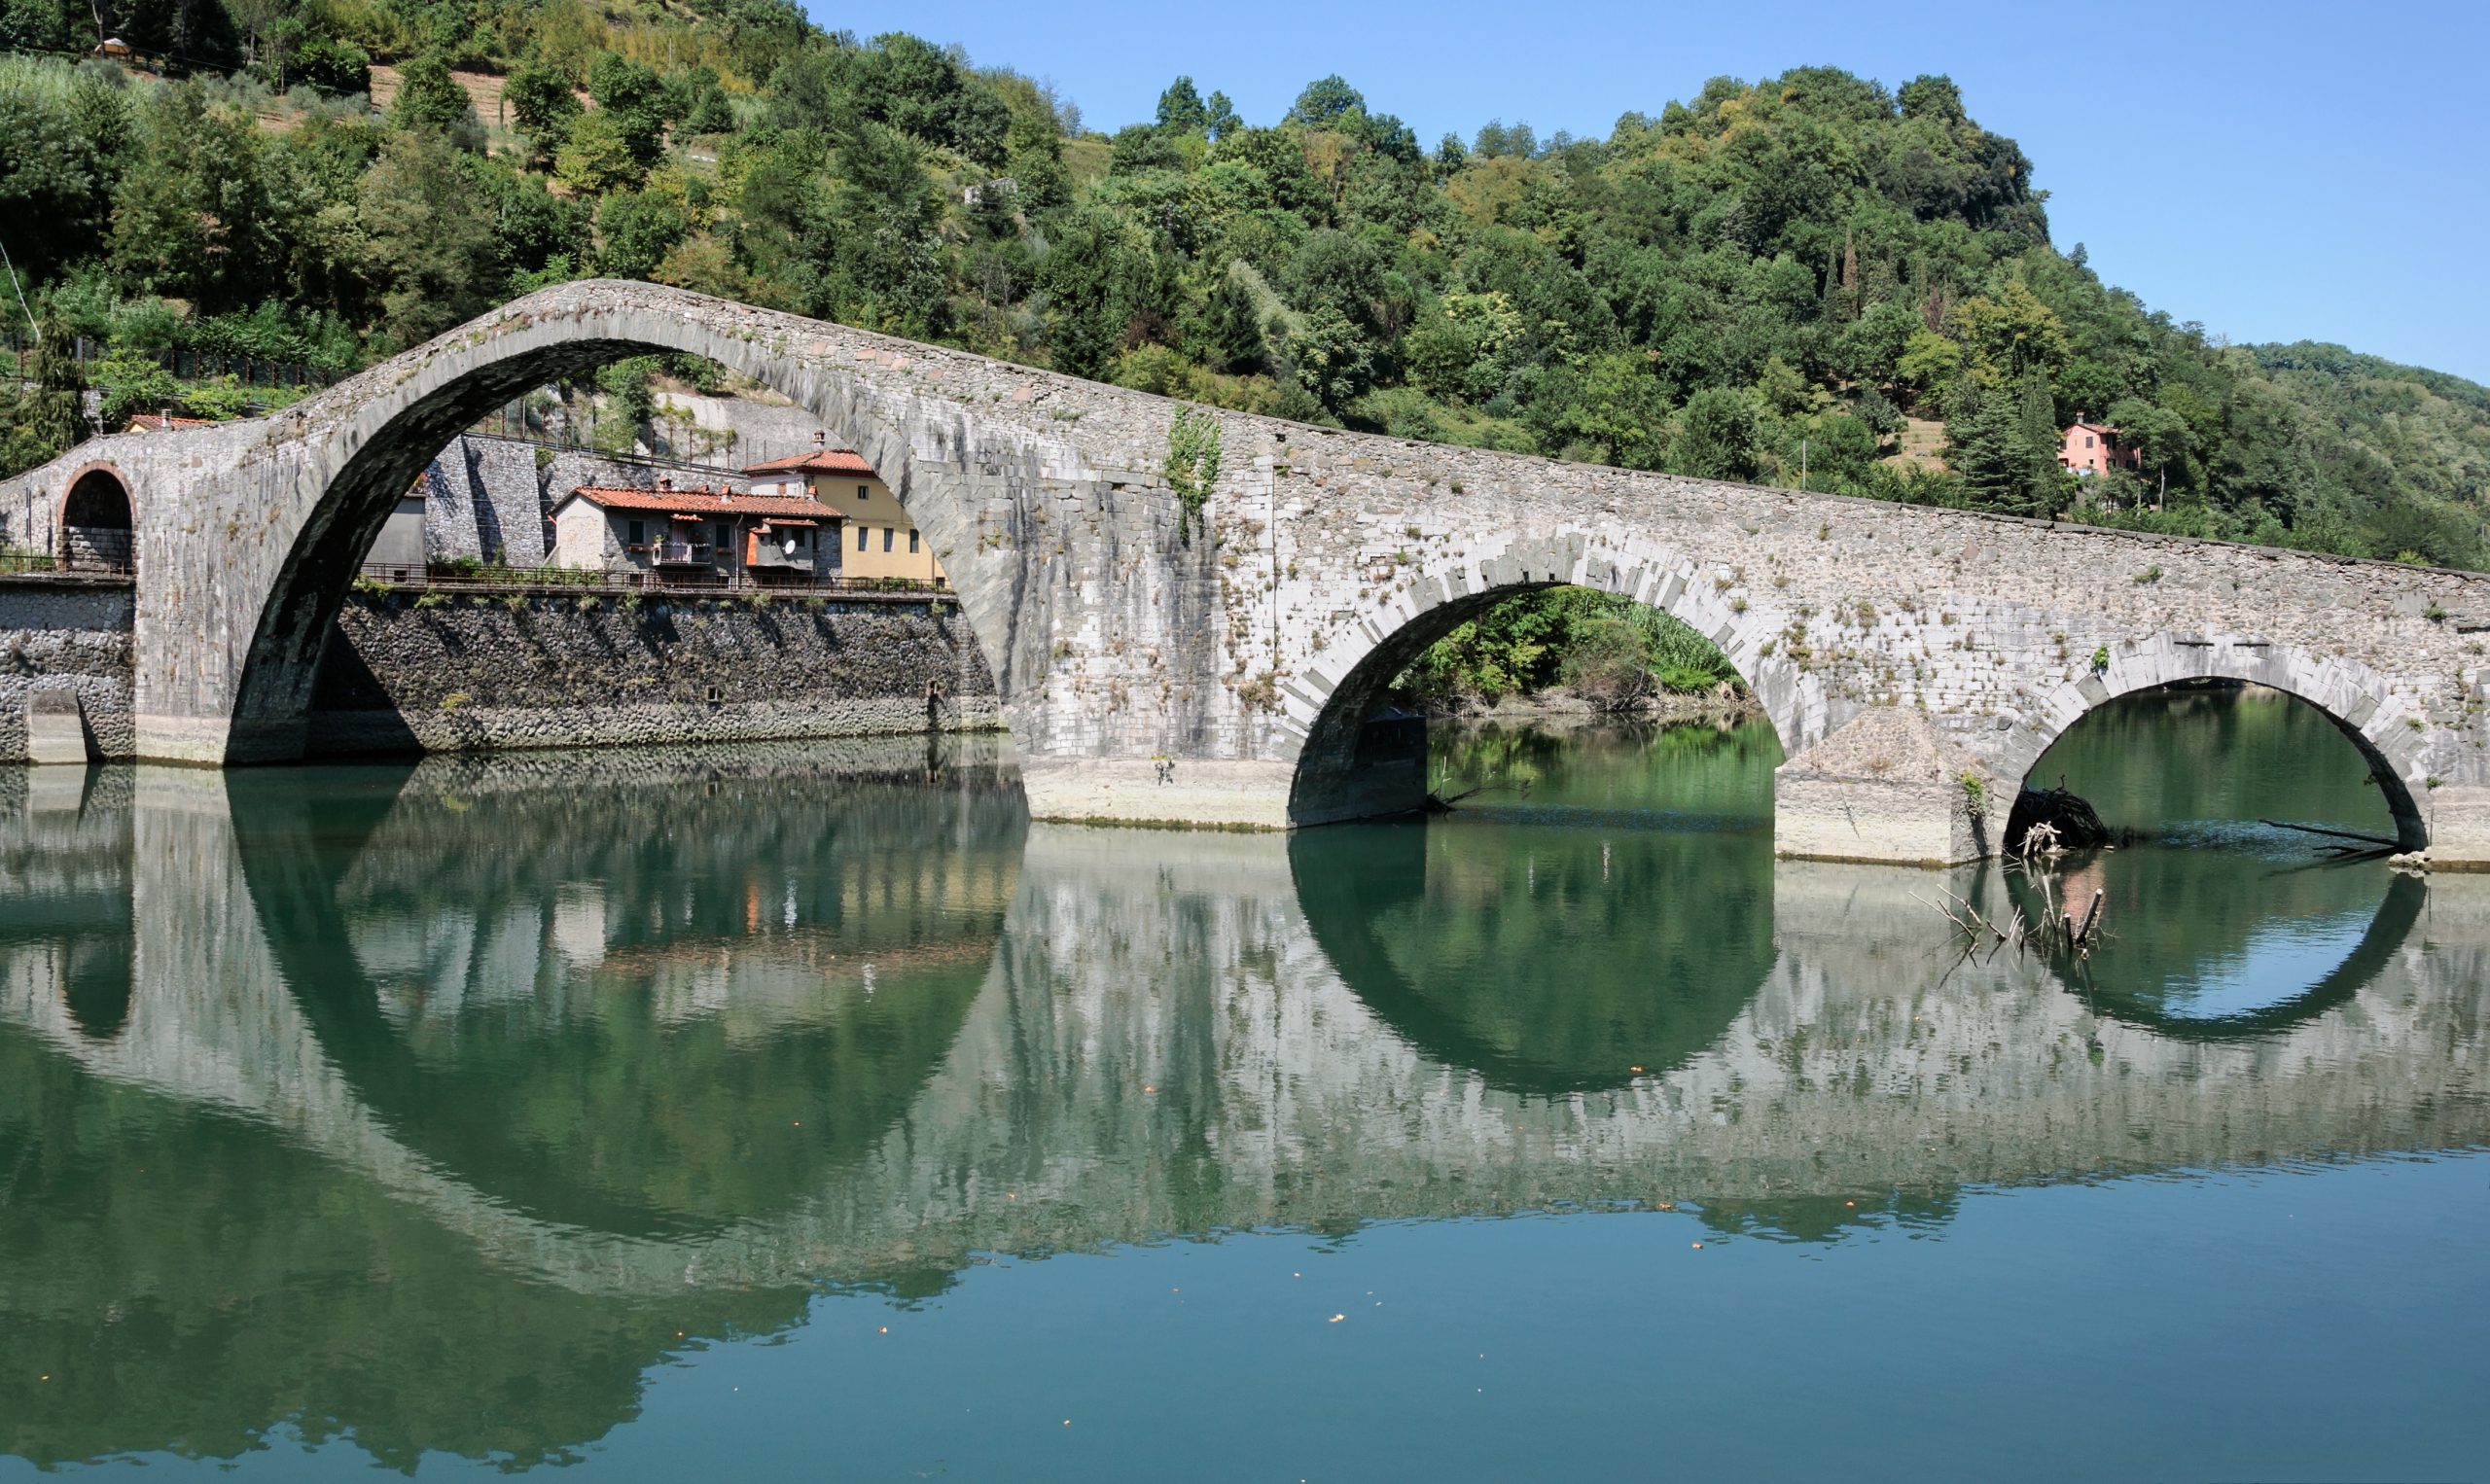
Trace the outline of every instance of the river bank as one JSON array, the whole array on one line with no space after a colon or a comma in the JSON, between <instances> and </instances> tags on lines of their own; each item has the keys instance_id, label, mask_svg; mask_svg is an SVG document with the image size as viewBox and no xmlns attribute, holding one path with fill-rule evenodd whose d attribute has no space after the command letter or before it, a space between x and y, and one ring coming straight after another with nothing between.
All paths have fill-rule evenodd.
<instances>
[{"instance_id":1,"label":"river bank","mask_svg":"<svg viewBox=\"0 0 2490 1484\"><path fill-rule=\"evenodd\" d=\"M1763 719L1763 710L1752 693L1725 686L1701 692L1654 692L1625 701L1555 686L1532 693L1512 693L1492 698L1470 694L1438 695L1403 703L1431 720L1567 725L1628 722L1675 724L1709 722L1735 723Z\"/></svg>"}]
</instances>

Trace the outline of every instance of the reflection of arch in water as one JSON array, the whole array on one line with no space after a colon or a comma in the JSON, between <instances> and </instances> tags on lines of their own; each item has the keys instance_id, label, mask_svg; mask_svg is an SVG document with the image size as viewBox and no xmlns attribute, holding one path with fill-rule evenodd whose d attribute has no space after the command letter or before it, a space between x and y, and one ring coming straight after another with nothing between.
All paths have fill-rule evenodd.
<instances>
[{"instance_id":1,"label":"reflection of arch in water","mask_svg":"<svg viewBox=\"0 0 2490 1484\"><path fill-rule=\"evenodd\" d=\"M75 1358L40 1381L32 1365L0 1372L1 1451L45 1467L157 1450L224 1461L267 1449L270 1429L294 1421L311 1444L345 1436L382 1465L411 1473L427 1454L451 1454L511 1468L562 1461L635 1415L648 1370L686 1347L783 1332L801 1323L814 1290L796 1276L759 1285L676 1283L663 1292L587 1292L475 1250L472 1233L256 1118L206 1115L149 1087L97 1077L18 1025L0 1023L0 1251L9 1254L12 1281L0 1284L0 1326L13 1356ZM215 1241L200 1241L202 1214L213 1214ZM318 1302L290 1300L316 1287Z\"/></svg>"},{"instance_id":2,"label":"reflection of arch in water","mask_svg":"<svg viewBox=\"0 0 2490 1484\"><path fill-rule=\"evenodd\" d=\"M2418 879L2397 871L2392 876L2368 927L2343 960L2305 987L2250 1010L2218 1016L2190 1015L2162 1009L2139 994L2102 987L2061 960L2052 962L2052 972L2060 984L2097 1013L2174 1039L2204 1042L2249 1039L2274 1034L2315 1019L2346 1004L2378 975L2403 944L2427 901L2429 889ZM2009 893L2029 917L2040 906L2038 894L2025 884L2010 885Z\"/></svg>"},{"instance_id":3,"label":"reflection of arch in water","mask_svg":"<svg viewBox=\"0 0 2490 1484\"><path fill-rule=\"evenodd\" d=\"M1446 825L1348 825L1293 836L1289 850L1300 907L1317 942L1348 987L1402 1039L1432 1060L1476 1072L1497 1088L1543 1097L1616 1088L1674 1070L1715 1044L1753 999L1774 964L1770 838L1763 832Z\"/></svg>"},{"instance_id":4,"label":"reflection of arch in water","mask_svg":"<svg viewBox=\"0 0 2490 1484\"><path fill-rule=\"evenodd\" d=\"M699 1229L785 1211L877 1144L943 1061L988 973L1016 865L1016 830L1003 845L1014 859L983 913L950 914L936 937L919 922L842 924L840 944L881 964L865 995L813 960L775 966L805 976L814 1015L741 1036L718 1014L661 1017L650 1002L679 939L622 945L605 964L567 968L557 945L553 880L508 874L549 809L578 822L576 791L555 788L494 798L492 809L460 813L465 850L429 848L389 793L348 780L333 799L292 778L280 797L242 803L267 774L231 778L245 877L287 982L326 1052L363 1103L401 1140L478 1191L536 1218L632 1236ZM455 894L480 921L510 914L553 926L526 945L537 979L516 995L446 1016L397 1013L357 949L355 915L338 898L338 883L375 867L429 906L430 889ZM844 852L886 863L926 842L955 860L957 835L923 811L1019 810L1010 796L931 797L915 792L916 812L841 828L867 809L817 804L807 838L840 837ZM691 929L707 973L738 955L767 959L772 944L714 931L703 921ZM730 789L699 795L704 812L723 818L757 801ZM781 807L798 811L782 779L750 784ZM740 898L714 906L741 929L753 905ZM570 1011L547 1011L546 997L567 986ZM863 787L839 795L870 804L877 791ZM670 903L688 884L666 872Z\"/></svg>"}]
</instances>

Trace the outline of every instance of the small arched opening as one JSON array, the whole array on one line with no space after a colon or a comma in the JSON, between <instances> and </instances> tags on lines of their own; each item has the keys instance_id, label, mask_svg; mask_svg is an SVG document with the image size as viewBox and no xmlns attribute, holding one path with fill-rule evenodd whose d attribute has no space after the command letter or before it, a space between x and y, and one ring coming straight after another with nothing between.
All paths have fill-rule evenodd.
<instances>
[{"instance_id":1,"label":"small arched opening","mask_svg":"<svg viewBox=\"0 0 2490 1484\"><path fill-rule=\"evenodd\" d=\"M118 471L104 464L87 467L73 478L62 502L58 553L66 570L128 575L135 571L135 543L133 510L128 488Z\"/></svg>"}]
</instances>

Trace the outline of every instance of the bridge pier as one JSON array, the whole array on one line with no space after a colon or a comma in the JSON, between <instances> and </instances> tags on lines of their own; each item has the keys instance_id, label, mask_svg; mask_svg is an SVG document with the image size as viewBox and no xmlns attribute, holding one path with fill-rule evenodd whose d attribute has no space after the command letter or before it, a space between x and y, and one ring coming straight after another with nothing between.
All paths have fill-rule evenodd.
<instances>
[{"instance_id":1,"label":"bridge pier","mask_svg":"<svg viewBox=\"0 0 2490 1484\"><path fill-rule=\"evenodd\" d=\"M1031 817L1040 821L1173 828L1276 830L1290 828L1289 803L1295 765L1278 761L1083 758L1023 760L1019 771Z\"/></svg>"},{"instance_id":2,"label":"bridge pier","mask_svg":"<svg viewBox=\"0 0 2490 1484\"><path fill-rule=\"evenodd\" d=\"M1790 759L1774 773L1775 854L1788 859L1942 866L1986 859L1998 850L2017 781L1996 778L1992 767L1961 751L1915 710L1871 708Z\"/></svg>"},{"instance_id":3,"label":"bridge pier","mask_svg":"<svg viewBox=\"0 0 2490 1484\"><path fill-rule=\"evenodd\" d=\"M2425 853L2433 868L2490 873L2490 786L2444 785L2427 790L2419 804L2427 823L2428 842Z\"/></svg>"}]
</instances>

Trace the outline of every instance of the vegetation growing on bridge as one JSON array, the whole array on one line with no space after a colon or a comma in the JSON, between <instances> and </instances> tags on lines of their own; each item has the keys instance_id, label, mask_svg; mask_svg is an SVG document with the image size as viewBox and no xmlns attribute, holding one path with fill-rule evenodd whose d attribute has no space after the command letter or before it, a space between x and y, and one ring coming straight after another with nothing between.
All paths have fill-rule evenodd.
<instances>
[{"instance_id":1,"label":"vegetation growing on bridge","mask_svg":"<svg viewBox=\"0 0 2490 1484\"><path fill-rule=\"evenodd\" d=\"M530 287L588 273L654 279L1222 405L1422 437L1704 475L2026 513L2081 510L2086 518L2364 554L2479 564L2490 390L2323 345L2235 347L2105 284L2080 247L2056 250L2023 152L1978 125L1944 77L1886 86L1815 67L1750 84L1722 77L1594 140L1496 122L1430 146L1338 77L1313 83L1279 121L1244 121L1225 96L1178 78L1150 120L1100 132L1045 86L907 36L824 35L784 0L19 0L0 9L0 42L83 52L99 23L187 81L156 84L103 62L0 57L0 219L36 313L114 347L126 384L146 352L190 347L342 369L426 336ZM2055 432L2080 412L2121 426L2143 461L2081 488L2054 464Z\"/></svg>"}]
</instances>

